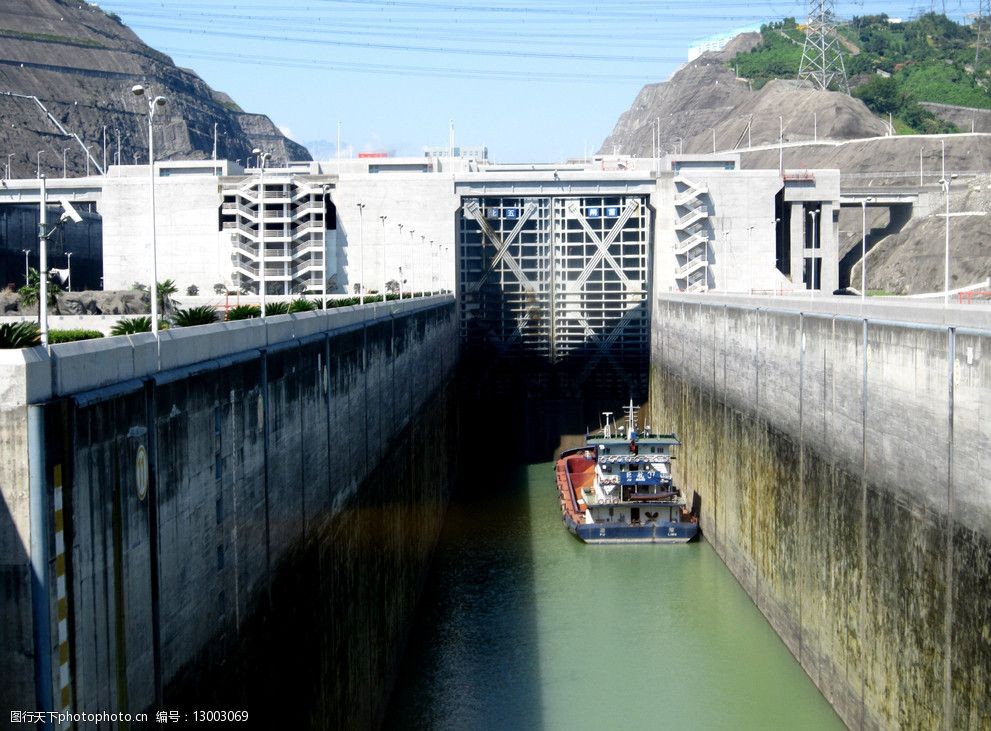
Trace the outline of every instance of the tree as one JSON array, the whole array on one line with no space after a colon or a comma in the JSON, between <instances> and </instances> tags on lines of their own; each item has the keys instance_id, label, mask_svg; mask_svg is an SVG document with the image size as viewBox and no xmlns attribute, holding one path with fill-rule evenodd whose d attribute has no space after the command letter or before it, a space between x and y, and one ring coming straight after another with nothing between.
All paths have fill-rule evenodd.
<instances>
[{"instance_id":1,"label":"tree","mask_svg":"<svg viewBox=\"0 0 991 731\"><path fill-rule=\"evenodd\" d=\"M227 292L227 288L225 284L221 283L216 283L218 284L213 285L213 290L215 294L220 295L225 295Z\"/></svg>"},{"instance_id":2,"label":"tree","mask_svg":"<svg viewBox=\"0 0 991 731\"><path fill-rule=\"evenodd\" d=\"M862 100L869 109L879 114L897 113L903 102L902 96L899 92L898 83L894 78L877 75L863 85L854 90L853 95Z\"/></svg>"},{"instance_id":3,"label":"tree","mask_svg":"<svg viewBox=\"0 0 991 731\"><path fill-rule=\"evenodd\" d=\"M18 290L21 306L25 308L30 307L39 302L41 278L38 270L34 268L29 269L28 283ZM58 296L64 292L62 288L59 284L55 275L49 272L48 278L47 301L48 308L56 305L58 300Z\"/></svg>"},{"instance_id":4,"label":"tree","mask_svg":"<svg viewBox=\"0 0 991 731\"><path fill-rule=\"evenodd\" d=\"M160 316L167 317L177 308L177 303L172 296L178 292L178 288L173 280L170 278L157 283L158 307L160 311Z\"/></svg>"},{"instance_id":5,"label":"tree","mask_svg":"<svg viewBox=\"0 0 991 731\"><path fill-rule=\"evenodd\" d=\"M385 288L388 293L394 294L400 292L400 286L398 280L392 279L385 283Z\"/></svg>"},{"instance_id":6,"label":"tree","mask_svg":"<svg viewBox=\"0 0 991 731\"><path fill-rule=\"evenodd\" d=\"M197 296L199 293L198 287L194 284L187 287L186 292L187 296Z\"/></svg>"}]
</instances>

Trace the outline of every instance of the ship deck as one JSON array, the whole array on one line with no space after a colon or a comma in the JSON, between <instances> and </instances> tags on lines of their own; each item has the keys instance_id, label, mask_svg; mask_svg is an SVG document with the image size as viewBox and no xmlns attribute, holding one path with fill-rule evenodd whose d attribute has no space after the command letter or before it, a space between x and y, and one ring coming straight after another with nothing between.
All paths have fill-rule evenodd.
<instances>
[{"instance_id":1,"label":"ship deck","mask_svg":"<svg viewBox=\"0 0 991 731\"><path fill-rule=\"evenodd\" d=\"M557 463L556 476L563 511L577 525L584 524L585 502L581 490L592 486L594 482L596 462L594 458L584 457L586 450L582 449L564 453Z\"/></svg>"}]
</instances>

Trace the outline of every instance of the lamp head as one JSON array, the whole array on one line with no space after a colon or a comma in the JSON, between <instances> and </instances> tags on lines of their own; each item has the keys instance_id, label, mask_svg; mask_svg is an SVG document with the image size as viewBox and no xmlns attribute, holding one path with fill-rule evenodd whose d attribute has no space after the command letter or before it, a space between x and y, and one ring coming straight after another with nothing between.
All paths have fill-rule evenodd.
<instances>
[{"instance_id":1,"label":"lamp head","mask_svg":"<svg viewBox=\"0 0 991 731\"><path fill-rule=\"evenodd\" d=\"M162 107L166 106L166 98L163 96L156 96L153 102L155 106Z\"/></svg>"},{"instance_id":2,"label":"lamp head","mask_svg":"<svg viewBox=\"0 0 991 731\"><path fill-rule=\"evenodd\" d=\"M81 216L67 199L64 198L60 200L63 211L59 219L60 223L70 220L75 223L81 223L83 220Z\"/></svg>"},{"instance_id":3,"label":"lamp head","mask_svg":"<svg viewBox=\"0 0 991 731\"><path fill-rule=\"evenodd\" d=\"M143 96L145 93L145 88L140 84L132 86L131 91L135 96Z\"/></svg>"}]
</instances>

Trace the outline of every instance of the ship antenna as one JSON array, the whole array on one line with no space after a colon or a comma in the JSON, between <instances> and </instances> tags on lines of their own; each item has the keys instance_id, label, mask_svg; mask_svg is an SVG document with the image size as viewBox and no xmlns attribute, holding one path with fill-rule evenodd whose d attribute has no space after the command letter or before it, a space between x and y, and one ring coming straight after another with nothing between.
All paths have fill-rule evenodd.
<instances>
[{"instance_id":1,"label":"ship antenna","mask_svg":"<svg viewBox=\"0 0 991 731\"><path fill-rule=\"evenodd\" d=\"M602 412L605 418L605 426L603 432L605 438L611 438L610 417L613 412Z\"/></svg>"}]
</instances>

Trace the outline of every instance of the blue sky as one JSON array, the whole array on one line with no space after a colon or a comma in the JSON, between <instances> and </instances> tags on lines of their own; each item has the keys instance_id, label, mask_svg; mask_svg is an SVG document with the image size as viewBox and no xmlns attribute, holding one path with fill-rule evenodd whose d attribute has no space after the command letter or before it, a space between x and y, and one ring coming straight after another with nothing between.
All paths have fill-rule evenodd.
<instances>
[{"instance_id":1,"label":"blue sky","mask_svg":"<svg viewBox=\"0 0 991 731\"><path fill-rule=\"evenodd\" d=\"M267 114L288 134L322 159L335 155L338 121L346 152L382 151L400 155L421 155L424 146L447 145L449 120L454 120L457 144L488 146L491 159L502 162L554 161L595 151L644 84L665 80L685 61L689 48L705 38L788 16L802 16L806 10L790 3L713 0L704 4L650 0L491 0L302 0L284 5L265 0L196 1L106 0L100 6L119 15L147 44L170 55L177 65L194 69L211 86L230 95L244 110ZM930 8L929 3L866 1L836 4L840 18L882 12L905 19ZM968 10L953 4L956 16Z\"/></svg>"}]
</instances>

